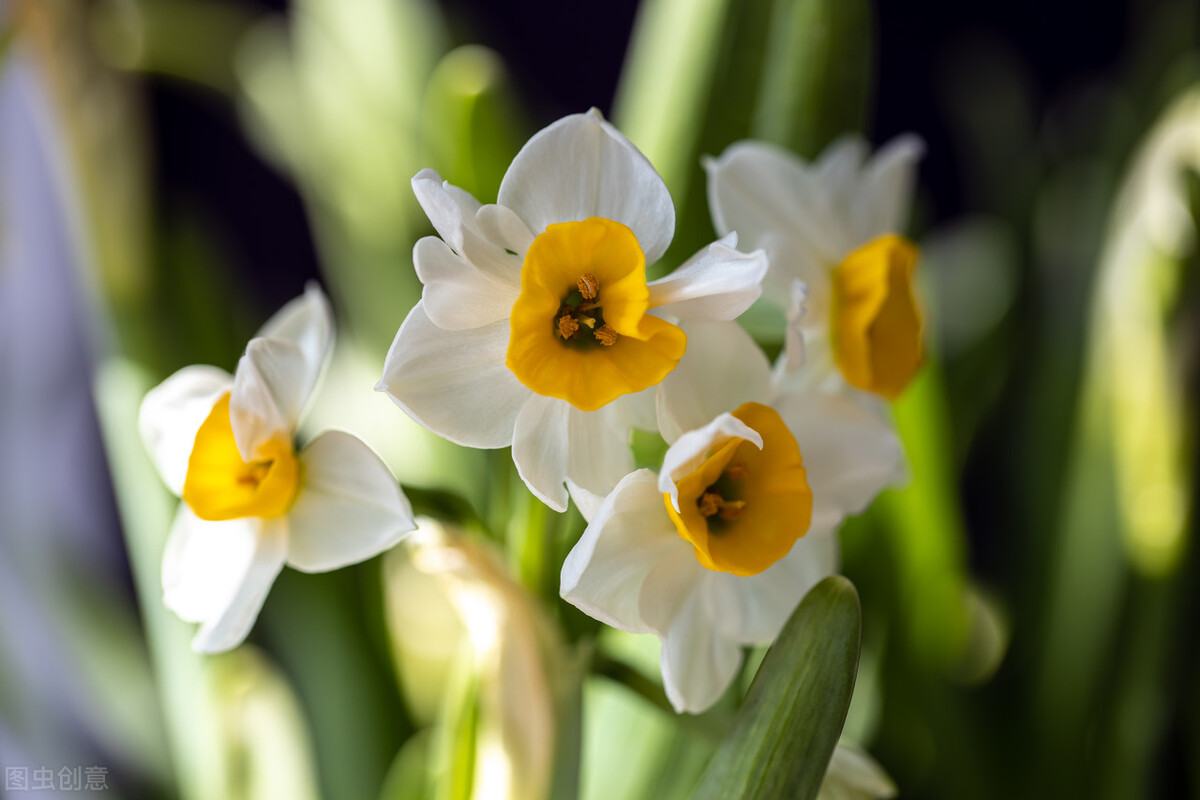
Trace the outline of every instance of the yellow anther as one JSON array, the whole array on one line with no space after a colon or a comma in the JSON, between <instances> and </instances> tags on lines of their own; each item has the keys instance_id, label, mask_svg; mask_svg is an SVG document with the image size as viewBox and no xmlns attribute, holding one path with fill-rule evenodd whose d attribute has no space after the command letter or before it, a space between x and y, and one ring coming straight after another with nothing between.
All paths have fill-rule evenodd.
<instances>
[{"instance_id":1,"label":"yellow anther","mask_svg":"<svg viewBox=\"0 0 1200 800\"><path fill-rule=\"evenodd\" d=\"M256 489L265 479L269 473L274 463L273 459L253 462L248 464L244 473L239 475L236 480L238 484Z\"/></svg>"},{"instance_id":2,"label":"yellow anther","mask_svg":"<svg viewBox=\"0 0 1200 800\"><path fill-rule=\"evenodd\" d=\"M578 321L569 314L565 314L558 319L558 334L565 340L571 339L576 335L580 328Z\"/></svg>"},{"instance_id":3,"label":"yellow anther","mask_svg":"<svg viewBox=\"0 0 1200 800\"><path fill-rule=\"evenodd\" d=\"M577 287L584 300L590 300L596 297L598 292L599 286L597 279L591 272L586 272L577 279Z\"/></svg>"},{"instance_id":4,"label":"yellow anther","mask_svg":"<svg viewBox=\"0 0 1200 800\"><path fill-rule=\"evenodd\" d=\"M611 346L615 344L618 338L617 332L608 324L604 324L597 330L593 333L595 339L605 346Z\"/></svg>"},{"instance_id":5,"label":"yellow anther","mask_svg":"<svg viewBox=\"0 0 1200 800\"><path fill-rule=\"evenodd\" d=\"M746 478L748 474L747 468L744 462L740 462L731 463L723 473L732 480L742 480Z\"/></svg>"},{"instance_id":6,"label":"yellow anther","mask_svg":"<svg viewBox=\"0 0 1200 800\"><path fill-rule=\"evenodd\" d=\"M743 514L747 504L746 501L739 500L737 501L723 501L722 505L718 513L721 519L728 521L736 519Z\"/></svg>"},{"instance_id":7,"label":"yellow anther","mask_svg":"<svg viewBox=\"0 0 1200 800\"><path fill-rule=\"evenodd\" d=\"M701 513L706 517L710 517L718 513L721 509L724 503L723 499L720 495L706 491L701 497L698 503L698 507Z\"/></svg>"}]
</instances>

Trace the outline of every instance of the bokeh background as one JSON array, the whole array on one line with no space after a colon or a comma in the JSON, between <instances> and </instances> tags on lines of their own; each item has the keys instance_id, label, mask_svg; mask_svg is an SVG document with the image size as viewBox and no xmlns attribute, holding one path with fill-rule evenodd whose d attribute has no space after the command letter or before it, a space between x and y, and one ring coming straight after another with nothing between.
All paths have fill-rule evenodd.
<instances>
[{"instance_id":1,"label":"bokeh background","mask_svg":"<svg viewBox=\"0 0 1200 800\"><path fill-rule=\"evenodd\" d=\"M179 367L200 361L230 368L259 323L315 279L334 297L342 343L312 424L353 428L383 454L420 507L459 522L464 500L498 529L529 509L490 476L506 455L466 453L422 434L371 389L394 332L418 294L410 246L429 231L407 182L424 165L489 202L511 157L532 132L563 115L598 106L648 154L673 190L681 220L668 267L711 238L699 158L751 134L775 139L812 158L837 135L855 129L876 145L910 130L926 141L910 233L919 242L931 364L896 408L914 479L842 530L844 570L858 586L866 615L858 687L846 729L913 798L1200 797L1200 665L1195 530L1200 172L1200 7L1186 0L859 4L822 18L818 2L670 0L584 4L466 0L0 0L0 767L102 765L115 797L490 797L452 793L454 698L466 690L446 675L463 635L453 585L522 585L526 594L498 594L516 621L557 579L508 540L512 576L497 578L469 538L452 570L434 557L393 556L327 576L282 575L248 647L214 660L190 655L187 631L157 604L157 557L173 507L146 464L131 421L142 392ZM685 797L712 747L711 718L679 723L627 686L656 680L654 651L615 635L603 640L584 694L582 798ZM501 689L469 696L504 723L512 770L541 770L561 731L537 726L513 706L535 690L498 679ZM790 12L828 25L819 42L780 23ZM546 674L584 669L570 656L540 654ZM586 635L556 608L568 647ZM566 549L580 524L573 515L556 524ZM774 80L799 63L811 82Z\"/></svg>"}]
</instances>

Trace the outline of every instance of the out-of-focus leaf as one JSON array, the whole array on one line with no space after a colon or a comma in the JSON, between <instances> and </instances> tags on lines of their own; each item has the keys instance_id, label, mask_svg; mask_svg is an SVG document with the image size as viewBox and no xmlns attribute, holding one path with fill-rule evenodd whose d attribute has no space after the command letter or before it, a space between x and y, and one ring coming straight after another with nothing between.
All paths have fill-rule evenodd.
<instances>
[{"instance_id":1,"label":"out-of-focus leaf","mask_svg":"<svg viewBox=\"0 0 1200 800\"><path fill-rule=\"evenodd\" d=\"M1136 793L1148 789L1152 766L1148 743L1163 735L1162 722L1151 715L1167 698L1160 672L1172 640L1163 633L1172 605L1163 598L1163 586L1177 575L1186 546L1195 475L1194 402L1188 400L1183 368L1188 352L1180 345L1178 307L1188 282L1188 262L1197 249L1197 229L1189 204L1186 171L1200 168L1200 87L1194 87L1171 105L1140 147L1114 205L1093 299L1091 348L1088 354L1061 541L1055 566L1037 701L1043 753L1055 763L1079 764L1083 757L1076 732L1095 720L1094 703L1103 695L1109 714L1097 737L1105 751L1097 761ZM1143 646L1115 648L1123 617ZM1120 792L1106 779L1095 781L1105 791ZM1130 582L1129 567L1135 569L1139 579Z\"/></svg>"},{"instance_id":2,"label":"out-of-focus leaf","mask_svg":"<svg viewBox=\"0 0 1200 800\"><path fill-rule=\"evenodd\" d=\"M872 75L872 15L869 0L777 0L774 6L764 58L762 84L753 124L754 136L786 146L806 158L813 158L839 134L863 129Z\"/></svg>"},{"instance_id":3,"label":"out-of-focus leaf","mask_svg":"<svg viewBox=\"0 0 1200 800\"><path fill-rule=\"evenodd\" d=\"M695 152L717 63L714 57L725 29L726 18L734 4L726 0L649 0L641 5L614 105L614 119L623 132L641 149L662 176L674 196L679 197L685 193L688 180L697 169Z\"/></svg>"},{"instance_id":4,"label":"out-of-focus leaf","mask_svg":"<svg viewBox=\"0 0 1200 800\"><path fill-rule=\"evenodd\" d=\"M396 758L385 780L378 800L430 800L431 794L430 767L431 733L427 730L417 733L408 739L397 754Z\"/></svg>"},{"instance_id":5,"label":"out-of-focus leaf","mask_svg":"<svg viewBox=\"0 0 1200 800\"><path fill-rule=\"evenodd\" d=\"M732 730L702 778L693 800L778 800L782 798L809 800L816 796L841 733L854 686L861 635L861 611L856 590L850 582L839 576L830 576L813 588L795 611L763 661Z\"/></svg>"},{"instance_id":6,"label":"out-of-focus leaf","mask_svg":"<svg viewBox=\"0 0 1200 800\"><path fill-rule=\"evenodd\" d=\"M190 650L191 627L175 618L162 604L161 575L162 552L175 507L154 471L137 432L137 410L151 382L145 374L128 363L112 360L102 364L97 374L95 393L97 412L114 483L114 488L152 659L159 687L179 793L184 800L223 800L227 798L232 765L228 761L229 752L221 732L208 662Z\"/></svg>"},{"instance_id":7,"label":"out-of-focus leaf","mask_svg":"<svg viewBox=\"0 0 1200 800\"><path fill-rule=\"evenodd\" d=\"M955 670L967 639L969 618L965 595L965 535L957 496L948 418L941 373L936 363L928 363L894 406L896 421L908 455L912 480L906 488L882 495L878 506L888 515L897 559L897 583L904 611L902 619L911 650L918 661L941 670Z\"/></svg>"},{"instance_id":8,"label":"out-of-focus leaf","mask_svg":"<svg viewBox=\"0 0 1200 800\"><path fill-rule=\"evenodd\" d=\"M477 44L454 49L442 59L434 71L427 88L422 122L430 154L429 165L438 170L442 177L487 203L494 200L504 173L524 140L516 111L518 105L503 62L494 51Z\"/></svg>"},{"instance_id":9,"label":"out-of-focus leaf","mask_svg":"<svg viewBox=\"0 0 1200 800\"><path fill-rule=\"evenodd\" d=\"M236 88L232 52L254 17L246 7L227 0L107 0L96 4L91 10L91 30L98 54L114 67L153 73L185 80L225 93L231 92Z\"/></svg>"},{"instance_id":10,"label":"out-of-focus leaf","mask_svg":"<svg viewBox=\"0 0 1200 800\"><path fill-rule=\"evenodd\" d=\"M324 272L336 301L348 312L343 317L380 355L421 291L411 264L412 241L428 226L411 191L409 180L423 165L421 110L426 83L442 47L441 21L425 0L365 0L349 3L332 0L303 0L294 5L287 28L273 21L255 27L242 43L237 64L245 122L258 145L295 178L312 218Z\"/></svg>"}]
</instances>

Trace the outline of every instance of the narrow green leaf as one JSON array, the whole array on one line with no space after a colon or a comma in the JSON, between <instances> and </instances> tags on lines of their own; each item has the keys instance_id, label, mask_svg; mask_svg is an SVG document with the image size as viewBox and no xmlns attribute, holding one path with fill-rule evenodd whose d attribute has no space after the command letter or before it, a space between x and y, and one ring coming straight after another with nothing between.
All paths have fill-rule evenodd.
<instances>
[{"instance_id":1,"label":"narrow green leaf","mask_svg":"<svg viewBox=\"0 0 1200 800\"><path fill-rule=\"evenodd\" d=\"M854 687L861 636L861 610L855 586L841 576L830 576L817 585L800 604L765 657L728 738L717 751L692 800L792 800L809 800L816 797L843 726Z\"/></svg>"},{"instance_id":2,"label":"narrow green leaf","mask_svg":"<svg viewBox=\"0 0 1200 800\"><path fill-rule=\"evenodd\" d=\"M728 0L650 0L641 6L614 104L613 117L619 127L644 153L662 176L673 196L682 197L695 170L694 153L701 132L710 89L718 64L715 56L720 46L731 4Z\"/></svg>"},{"instance_id":3,"label":"narrow green leaf","mask_svg":"<svg viewBox=\"0 0 1200 800\"><path fill-rule=\"evenodd\" d=\"M754 121L754 135L785 146L811 159L841 132L862 130L869 96L872 67L872 18L869 0L795 0L776 2L768 38L761 89Z\"/></svg>"},{"instance_id":4,"label":"narrow green leaf","mask_svg":"<svg viewBox=\"0 0 1200 800\"><path fill-rule=\"evenodd\" d=\"M425 111L421 118L426 141L430 150L430 164L447 180L485 202L495 199L505 171L520 147L524 138L517 99L510 83L504 63L494 51L478 45L469 45L452 50L437 64L426 91Z\"/></svg>"}]
</instances>

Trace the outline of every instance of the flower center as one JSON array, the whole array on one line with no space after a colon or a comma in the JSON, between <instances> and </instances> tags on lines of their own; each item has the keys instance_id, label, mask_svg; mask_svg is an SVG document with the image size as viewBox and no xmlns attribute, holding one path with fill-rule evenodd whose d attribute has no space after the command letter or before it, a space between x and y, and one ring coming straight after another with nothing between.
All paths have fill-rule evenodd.
<instances>
[{"instance_id":1,"label":"flower center","mask_svg":"<svg viewBox=\"0 0 1200 800\"><path fill-rule=\"evenodd\" d=\"M510 339L505 363L522 383L538 394L565 400L585 411L596 410L624 394L637 392L659 383L678 363L686 348L686 336L679 328L649 313L649 292L645 277L645 257L632 230L620 223L600 217L549 225L527 249L522 270L522 287L510 315Z\"/></svg>"},{"instance_id":2,"label":"flower center","mask_svg":"<svg viewBox=\"0 0 1200 800\"><path fill-rule=\"evenodd\" d=\"M912 278L917 256L917 248L905 237L889 234L875 239L848 255L834 271L831 334L835 360L847 382L860 389L894 400L899 396L920 367L923 360L922 323L912 289Z\"/></svg>"},{"instance_id":3,"label":"flower center","mask_svg":"<svg viewBox=\"0 0 1200 800\"><path fill-rule=\"evenodd\" d=\"M219 521L247 517L271 518L283 515L291 506L299 485L299 464L293 453L291 442L285 437L276 437L261 445L252 462L244 462L234 439L230 417L230 396L227 392L216 404L198 431L189 462L183 490L183 499L202 520Z\"/></svg>"},{"instance_id":4,"label":"flower center","mask_svg":"<svg viewBox=\"0 0 1200 800\"><path fill-rule=\"evenodd\" d=\"M744 403L732 414L762 436L763 446L761 450L752 442L734 437L720 444L697 469L676 482L680 510L676 512L669 494L664 494L665 506L680 536L692 544L698 561L708 569L744 576L759 574L788 553L796 540L805 535L811 522L812 498L797 442L775 410L758 403Z\"/></svg>"},{"instance_id":5,"label":"flower center","mask_svg":"<svg viewBox=\"0 0 1200 800\"><path fill-rule=\"evenodd\" d=\"M616 344L619 336L615 329L604 321L602 301L599 296L599 281L592 273L586 272L577 279L576 288L564 297L557 313L556 330L559 337L578 346L603 346L610 347Z\"/></svg>"}]
</instances>

